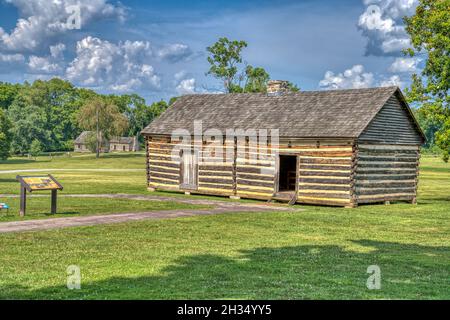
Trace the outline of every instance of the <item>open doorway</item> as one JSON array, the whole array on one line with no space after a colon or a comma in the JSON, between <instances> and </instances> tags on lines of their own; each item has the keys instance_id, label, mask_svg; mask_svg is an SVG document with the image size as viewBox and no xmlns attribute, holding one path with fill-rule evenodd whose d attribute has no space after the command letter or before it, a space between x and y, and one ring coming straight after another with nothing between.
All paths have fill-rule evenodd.
<instances>
[{"instance_id":1,"label":"open doorway","mask_svg":"<svg viewBox=\"0 0 450 320\"><path fill-rule=\"evenodd\" d=\"M297 164L297 156L280 155L279 168L279 179L278 192L295 192L296 188L296 180L297 174L296 170Z\"/></svg>"}]
</instances>

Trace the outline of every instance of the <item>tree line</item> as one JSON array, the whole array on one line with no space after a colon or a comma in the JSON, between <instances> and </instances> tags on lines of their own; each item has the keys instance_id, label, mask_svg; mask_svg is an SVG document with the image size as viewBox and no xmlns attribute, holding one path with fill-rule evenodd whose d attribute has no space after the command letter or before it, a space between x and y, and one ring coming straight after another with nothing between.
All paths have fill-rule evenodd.
<instances>
[{"instance_id":1,"label":"tree line","mask_svg":"<svg viewBox=\"0 0 450 320\"><path fill-rule=\"evenodd\" d=\"M118 95L102 95L88 89L75 87L70 82L56 78L47 81L37 80L32 83L14 84L0 82L0 158L5 159L12 154L29 154L38 152L73 151L73 140L84 130L95 131L98 123L103 138L108 138L112 135L118 135L135 136L156 117L164 111L174 99L168 102L160 101L147 105L145 99L136 94ZM93 109L99 112L99 118L92 114Z\"/></svg>"}]
</instances>

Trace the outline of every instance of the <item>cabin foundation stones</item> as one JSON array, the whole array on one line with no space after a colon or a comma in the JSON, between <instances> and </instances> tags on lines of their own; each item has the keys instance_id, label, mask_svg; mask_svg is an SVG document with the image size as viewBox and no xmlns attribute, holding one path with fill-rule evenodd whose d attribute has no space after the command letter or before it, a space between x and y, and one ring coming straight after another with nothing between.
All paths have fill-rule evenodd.
<instances>
[{"instance_id":1,"label":"cabin foundation stones","mask_svg":"<svg viewBox=\"0 0 450 320\"><path fill-rule=\"evenodd\" d=\"M269 94L186 95L180 98L164 113L141 132L146 138L147 158L147 181L149 190L164 190L198 194L225 196L235 199L246 198L318 205L328 205L352 208L362 204L402 201L416 203L419 168L420 148L425 138L401 92L397 87L310 92L289 93L284 90L283 81L270 84ZM194 123L201 123L201 135L196 134ZM235 136L225 135L231 128Z\"/></svg>"}]
</instances>

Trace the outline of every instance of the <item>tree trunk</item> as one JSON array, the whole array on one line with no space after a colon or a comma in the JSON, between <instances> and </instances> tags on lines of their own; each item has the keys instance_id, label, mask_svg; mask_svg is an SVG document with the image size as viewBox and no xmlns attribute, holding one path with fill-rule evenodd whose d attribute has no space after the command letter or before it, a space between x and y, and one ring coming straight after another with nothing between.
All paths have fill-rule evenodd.
<instances>
[{"instance_id":1,"label":"tree trunk","mask_svg":"<svg viewBox=\"0 0 450 320\"><path fill-rule=\"evenodd\" d=\"M96 158L98 159L100 155L100 141L99 124L99 109L97 105L96 112L96 140L97 144L96 151Z\"/></svg>"}]
</instances>

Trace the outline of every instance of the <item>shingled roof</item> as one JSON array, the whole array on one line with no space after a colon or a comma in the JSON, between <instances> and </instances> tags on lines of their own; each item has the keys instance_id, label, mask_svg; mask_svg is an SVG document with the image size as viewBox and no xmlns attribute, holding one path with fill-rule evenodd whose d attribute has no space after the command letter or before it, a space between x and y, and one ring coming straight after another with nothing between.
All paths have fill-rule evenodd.
<instances>
[{"instance_id":1,"label":"shingled roof","mask_svg":"<svg viewBox=\"0 0 450 320\"><path fill-rule=\"evenodd\" d=\"M214 128L224 131L228 129L279 129L279 137L324 138L357 138L381 109L392 95L397 94L402 101L404 99L398 87L383 87L379 88L358 89L288 93L278 96L269 96L265 94L254 93L242 94L206 94L188 95L181 97L158 118L142 131L143 134L169 135L176 129L186 129L193 133L193 126L194 120L202 120L203 130Z\"/></svg>"},{"instance_id":2,"label":"shingled roof","mask_svg":"<svg viewBox=\"0 0 450 320\"><path fill-rule=\"evenodd\" d=\"M75 144L84 144L87 138L91 132L89 131L83 131L74 141Z\"/></svg>"}]
</instances>

